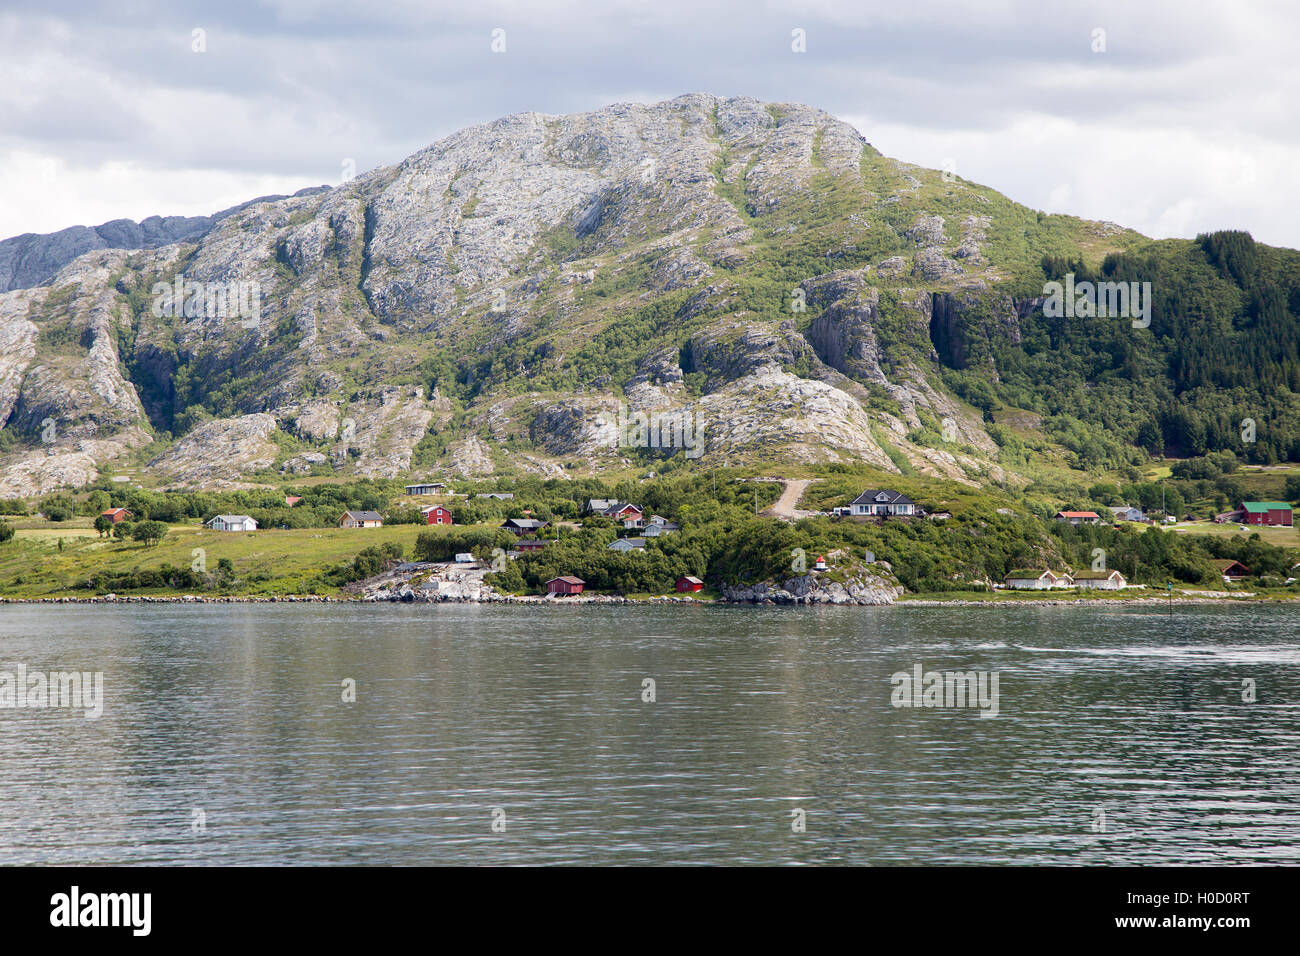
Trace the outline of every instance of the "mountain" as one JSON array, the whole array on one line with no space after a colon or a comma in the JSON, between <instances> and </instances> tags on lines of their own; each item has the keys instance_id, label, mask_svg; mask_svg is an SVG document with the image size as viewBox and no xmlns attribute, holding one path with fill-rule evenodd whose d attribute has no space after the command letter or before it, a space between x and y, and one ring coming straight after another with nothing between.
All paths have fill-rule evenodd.
<instances>
[{"instance_id":1,"label":"mountain","mask_svg":"<svg viewBox=\"0 0 1300 956\"><path fill-rule=\"evenodd\" d=\"M392 167L379 168L333 189L245 205L191 239L154 248L87 250L42 285L0 295L0 496L30 495L93 480L105 468L164 486L230 487L287 474L359 475L530 473L559 476L643 466L663 459L656 451L616 447L617 425L636 413L672 408L702 426L702 463L863 461L886 471L1022 487L1047 461L1082 470L1131 467L1155 453L1196 454L1228 448L1263 459L1300 459L1299 252L1256 245L1244 232L1156 242L1113 224L1042 214L961 178L885 158L851 126L816 108L694 93L654 105L620 104L570 117L522 113L453 134ZM1130 282L1149 292L1147 320L1052 315L1048 283ZM240 314L185 314L166 300L179 279L184 299L210 306L252 301ZM1243 449L1244 417L1256 422L1258 437Z\"/></svg>"},{"instance_id":2,"label":"mountain","mask_svg":"<svg viewBox=\"0 0 1300 956\"><path fill-rule=\"evenodd\" d=\"M253 204L287 198L280 195L260 197L207 216L190 217L176 216L151 216L138 223L129 219L114 220L94 227L76 226L48 234L25 234L0 241L0 292L46 284L67 264L86 252L98 249L151 249L179 242L199 241L221 220ZM329 187L307 187L293 194L297 197L316 194Z\"/></svg>"}]
</instances>

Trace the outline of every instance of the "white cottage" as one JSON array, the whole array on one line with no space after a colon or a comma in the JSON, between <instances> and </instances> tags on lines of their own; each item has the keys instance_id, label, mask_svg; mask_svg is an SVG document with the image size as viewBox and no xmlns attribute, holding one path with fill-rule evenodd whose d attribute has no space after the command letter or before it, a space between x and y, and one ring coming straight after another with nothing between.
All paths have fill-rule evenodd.
<instances>
[{"instance_id":1,"label":"white cottage","mask_svg":"<svg viewBox=\"0 0 1300 956\"><path fill-rule=\"evenodd\" d=\"M255 531L258 527L257 521L248 515L219 514L207 522L206 526L217 531Z\"/></svg>"},{"instance_id":2,"label":"white cottage","mask_svg":"<svg viewBox=\"0 0 1300 956\"><path fill-rule=\"evenodd\" d=\"M850 503L850 514L854 516L889 516L912 515L916 513L916 504L909 498L900 492L884 489L872 489L865 491Z\"/></svg>"}]
</instances>

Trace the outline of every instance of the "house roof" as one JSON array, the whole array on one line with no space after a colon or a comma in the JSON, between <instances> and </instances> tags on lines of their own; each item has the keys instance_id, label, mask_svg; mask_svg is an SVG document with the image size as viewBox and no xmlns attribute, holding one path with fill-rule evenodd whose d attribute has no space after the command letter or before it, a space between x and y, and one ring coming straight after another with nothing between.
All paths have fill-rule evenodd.
<instances>
[{"instance_id":1,"label":"house roof","mask_svg":"<svg viewBox=\"0 0 1300 956\"><path fill-rule=\"evenodd\" d=\"M1243 502L1242 508L1250 513L1265 513L1274 510L1292 510L1292 506L1286 502L1267 501L1253 502Z\"/></svg>"},{"instance_id":2,"label":"house roof","mask_svg":"<svg viewBox=\"0 0 1300 956\"><path fill-rule=\"evenodd\" d=\"M1088 517L1097 518L1101 517L1097 513L1090 511L1061 511L1057 513L1058 517L1072 518L1077 517L1081 518Z\"/></svg>"},{"instance_id":3,"label":"house roof","mask_svg":"<svg viewBox=\"0 0 1300 956\"><path fill-rule=\"evenodd\" d=\"M291 507L295 505L302 500L302 496L286 496L285 501L287 506Z\"/></svg>"},{"instance_id":4,"label":"house roof","mask_svg":"<svg viewBox=\"0 0 1300 956\"><path fill-rule=\"evenodd\" d=\"M503 523L502 527L511 526L522 529L536 529L547 526L549 522L543 520L527 518L508 518Z\"/></svg>"},{"instance_id":5,"label":"house roof","mask_svg":"<svg viewBox=\"0 0 1300 956\"><path fill-rule=\"evenodd\" d=\"M607 516L617 515L622 512L630 509L642 514L645 512L641 507L631 503L615 501L602 510L601 514Z\"/></svg>"},{"instance_id":6,"label":"house roof","mask_svg":"<svg viewBox=\"0 0 1300 956\"><path fill-rule=\"evenodd\" d=\"M625 538L616 540L607 546L607 550L628 550L645 548L646 544L645 538Z\"/></svg>"},{"instance_id":7,"label":"house roof","mask_svg":"<svg viewBox=\"0 0 1300 956\"><path fill-rule=\"evenodd\" d=\"M131 513L128 509L121 507L117 508L112 508L101 512L101 515L113 515L119 513Z\"/></svg>"},{"instance_id":8,"label":"house roof","mask_svg":"<svg viewBox=\"0 0 1300 956\"><path fill-rule=\"evenodd\" d=\"M1050 575L1054 577L1061 577L1048 569L1015 569L1007 573L1006 578L1023 579L1030 580L1040 578L1045 575Z\"/></svg>"},{"instance_id":9,"label":"house roof","mask_svg":"<svg viewBox=\"0 0 1300 956\"><path fill-rule=\"evenodd\" d=\"M1214 559L1209 562L1222 573L1235 566L1241 567L1243 571L1249 571L1240 561L1229 559Z\"/></svg>"},{"instance_id":10,"label":"house roof","mask_svg":"<svg viewBox=\"0 0 1300 956\"><path fill-rule=\"evenodd\" d=\"M703 584L704 582L700 579L692 575L684 575L678 579L679 581L684 580L693 584Z\"/></svg>"},{"instance_id":11,"label":"house roof","mask_svg":"<svg viewBox=\"0 0 1300 956\"><path fill-rule=\"evenodd\" d=\"M257 522L250 516L242 514L218 514L208 521L209 524L219 519L226 523L246 522L248 521Z\"/></svg>"},{"instance_id":12,"label":"house roof","mask_svg":"<svg viewBox=\"0 0 1300 956\"><path fill-rule=\"evenodd\" d=\"M564 582L573 585L584 585L586 582L579 578L569 575L564 576L559 576L551 579L546 582L548 585L557 581Z\"/></svg>"},{"instance_id":13,"label":"house roof","mask_svg":"<svg viewBox=\"0 0 1300 956\"><path fill-rule=\"evenodd\" d=\"M349 510L344 512L342 517L351 516L356 520L365 521L381 521L382 517L378 512L372 511L357 511Z\"/></svg>"},{"instance_id":14,"label":"house roof","mask_svg":"<svg viewBox=\"0 0 1300 956\"><path fill-rule=\"evenodd\" d=\"M1103 580L1108 579L1116 575L1122 576L1118 570L1112 569L1107 571L1096 571L1090 570L1073 572L1070 576L1076 580Z\"/></svg>"},{"instance_id":15,"label":"house roof","mask_svg":"<svg viewBox=\"0 0 1300 956\"><path fill-rule=\"evenodd\" d=\"M886 489L870 489L863 492L850 503L853 504L872 504L877 503L900 504L916 504L909 497L897 491ZM882 494L885 498L877 500Z\"/></svg>"}]
</instances>

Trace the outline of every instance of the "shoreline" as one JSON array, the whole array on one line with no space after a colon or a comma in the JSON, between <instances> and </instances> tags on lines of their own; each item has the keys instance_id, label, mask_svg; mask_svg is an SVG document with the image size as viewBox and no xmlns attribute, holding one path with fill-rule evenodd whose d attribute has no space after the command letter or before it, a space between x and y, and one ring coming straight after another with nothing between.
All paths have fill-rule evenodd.
<instances>
[{"instance_id":1,"label":"shoreline","mask_svg":"<svg viewBox=\"0 0 1300 956\"><path fill-rule=\"evenodd\" d=\"M534 606L619 605L685 605L697 607L995 607L1077 607L1203 605L1300 604L1300 598L1273 596L1200 596L1124 598L1041 598L978 600L919 597L878 604L819 602L699 600L688 596L669 595L633 598L615 595L588 595L561 597L534 595L494 595L486 599L454 599L444 600L384 598L319 595L232 595L212 596L186 595L115 595L88 597L51 597L25 598L0 596L0 605L227 604L259 604L282 603L362 605L411 604L514 604Z\"/></svg>"}]
</instances>

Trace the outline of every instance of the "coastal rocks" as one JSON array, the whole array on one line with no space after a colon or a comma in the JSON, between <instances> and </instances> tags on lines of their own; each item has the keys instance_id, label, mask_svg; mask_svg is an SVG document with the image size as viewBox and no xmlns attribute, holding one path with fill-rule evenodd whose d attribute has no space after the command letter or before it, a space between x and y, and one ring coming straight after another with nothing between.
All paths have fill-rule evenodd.
<instances>
[{"instance_id":1,"label":"coastal rocks","mask_svg":"<svg viewBox=\"0 0 1300 956\"><path fill-rule=\"evenodd\" d=\"M722 593L724 600L734 603L785 604L883 605L892 604L905 590L893 579L867 569L859 569L841 579L832 579L823 572L815 572L791 578L779 583L767 581L756 584L724 587Z\"/></svg>"}]
</instances>

